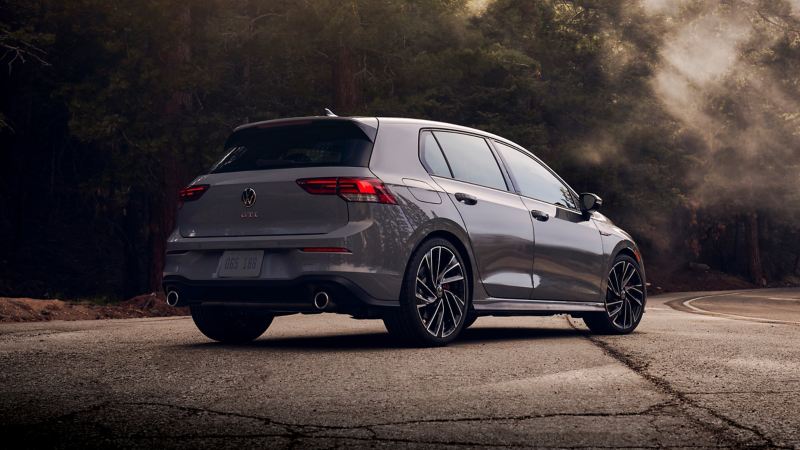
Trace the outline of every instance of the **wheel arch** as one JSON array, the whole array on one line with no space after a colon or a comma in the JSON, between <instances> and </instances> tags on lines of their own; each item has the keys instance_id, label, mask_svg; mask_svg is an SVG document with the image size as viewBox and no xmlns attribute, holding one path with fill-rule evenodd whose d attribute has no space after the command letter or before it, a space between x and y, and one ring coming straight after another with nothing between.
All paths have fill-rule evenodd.
<instances>
[{"instance_id":1,"label":"wheel arch","mask_svg":"<svg viewBox=\"0 0 800 450\"><path fill-rule=\"evenodd\" d=\"M602 292L605 293L607 286L607 282L606 277L618 256L623 255L629 256L635 260L639 266L643 282L646 290L647 288L647 279L643 259L637 245L631 240L624 239L618 242L609 256L603 280L603 288Z\"/></svg>"},{"instance_id":2,"label":"wheel arch","mask_svg":"<svg viewBox=\"0 0 800 450\"><path fill-rule=\"evenodd\" d=\"M412 255L426 242L431 239L438 238L446 240L452 244L457 250L466 264L467 274L469 277L471 290L470 295L471 299L475 299L475 291L478 285L477 274L477 269L475 265L475 260L469 246L466 241L466 235L462 237L452 230L440 228L428 232L417 239L410 254ZM408 266L411 261L410 256L407 262L406 261L404 274L408 274Z\"/></svg>"},{"instance_id":3,"label":"wheel arch","mask_svg":"<svg viewBox=\"0 0 800 450\"><path fill-rule=\"evenodd\" d=\"M429 239L440 238L446 240L455 246L467 264L466 266L471 283L475 283L475 277L473 267L473 259L467 247L458 236L448 231L442 230L437 230L427 235L423 240L418 243L417 248L423 243ZM470 296L474 293L470 292Z\"/></svg>"},{"instance_id":4,"label":"wheel arch","mask_svg":"<svg viewBox=\"0 0 800 450\"><path fill-rule=\"evenodd\" d=\"M644 271L644 266L642 256L639 250L637 245L632 241L626 239L618 242L613 251L609 260L609 264L613 264L614 259L615 259L620 255L626 255L632 257L639 265L641 270Z\"/></svg>"},{"instance_id":5,"label":"wheel arch","mask_svg":"<svg viewBox=\"0 0 800 450\"><path fill-rule=\"evenodd\" d=\"M623 247L613 256L615 260L617 256L621 255L625 255L629 256L633 258L638 262L640 261L640 258L635 250L630 247Z\"/></svg>"}]
</instances>

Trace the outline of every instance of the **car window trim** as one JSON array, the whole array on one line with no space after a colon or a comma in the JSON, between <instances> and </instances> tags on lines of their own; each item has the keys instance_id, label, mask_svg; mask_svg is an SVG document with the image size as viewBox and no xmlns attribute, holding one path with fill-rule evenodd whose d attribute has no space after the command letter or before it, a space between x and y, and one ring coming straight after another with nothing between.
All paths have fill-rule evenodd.
<instances>
[{"instance_id":1,"label":"car window trim","mask_svg":"<svg viewBox=\"0 0 800 450\"><path fill-rule=\"evenodd\" d=\"M516 184L512 178L510 173L508 170L504 160L495 146L492 138L484 138L486 141L497 162L506 183L508 192L517 193Z\"/></svg>"},{"instance_id":2,"label":"car window trim","mask_svg":"<svg viewBox=\"0 0 800 450\"><path fill-rule=\"evenodd\" d=\"M521 196L520 190L518 186L516 181L511 174L510 170L508 168L509 165L500 152L496 145L497 141L494 139L489 139L490 146L491 146L493 151L497 156L498 160L501 161L502 170L508 177L514 193Z\"/></svg>"},{"instance_id":3,"label":"car window trim","mask_svg":"<svg viewBox=\"0 0 800 450\"><path fill-rule=\"evenodd\" d=\"M442 178L446 178L453 179L452 169L448 160L435 136L430 130L426 129L420 129L418 135L418 150L417 155L419 161L429 176L438 176ZM444 159L451 177L449 177L434 174L433 171L423 159L422 157L423 145L423 138L425 133L429 133L438 147L441 154Z\"/></svg>"},{"instance_id":4,"label":"car window trim","mask_svg":"<svg viewBox=\"0 0 800 450\"><path fill-rule=\"evenodd\" d=\"M451 173L451 180L462 182L472 185L496 190L501 192L516 193L511 182L510 176L506 172L504 165L491 142L492 139L486 136L475 133L467 132L445 128L429 127L420 129L420 134L425 131L429 131L436 141L439 147ZM499 189L492 187L466 181L455 178L453 171L448 158L436 136L435 131L466 135L482 139L486 144L496 163L499 169L505 185L506 189ZM427 167L423 164L430 176L437 176L430 173ZM447 178L440 176L440 178Z\"/></svg>"},{"instance_id":5,"label":"car window trim","mask_svg":"<svg viewBox=\"0 0 800 450\"><path fill-rule=\"evenodd\" d=\"M517 196L519 196L519 194L513 191L507 190L503 190L492 187L466 181L454 178L443 177L438 175L428 174L433 178L439 178L451 181L465 184L481 188L488 189L501 193Z\"/></svg>"},{"instance_id":6,"label":"car window trim","mask_svg":"<svg viewBox=\"0 0 800 450\"><path fill-rule=\"evenodd\" d=\"M553 175L556 180L566 187L572 198L576 206L579 205L577 193L553 170L537 157L530 152L515 145L500 141L496 139L491 139L492 145L499 144L505 145L517 151L530 158L535 162L542 166L546 170ZM571 208L567 206L550 202L523 194L517 185L516 180L514 180L514 187L517 194L523 197L574 212L583 213L577 208ZM508 165L498 148L496 151L502 160L504 165L508 167ZM509 175L513 181L513 176L509 170Z\"/></svg>"},{"instance_id":7,"label":"car window trim","mask_svg":"<svg viewBox=\"0 0 800 450\"><path fill-rule=\"evenodd\" d=\"M441 145L436 136L433 132L429 130L423 131L430 134L436 144L439 151L445 161L451 179L455 179L451 164L450 164L448 159Z\"/></svg>"}]
</instances>

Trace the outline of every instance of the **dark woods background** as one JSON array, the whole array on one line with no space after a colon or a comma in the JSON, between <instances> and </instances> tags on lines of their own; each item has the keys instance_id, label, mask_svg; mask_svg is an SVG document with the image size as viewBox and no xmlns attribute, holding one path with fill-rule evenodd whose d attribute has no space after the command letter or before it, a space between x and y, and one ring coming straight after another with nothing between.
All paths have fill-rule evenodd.
<instances>
[{"instance_id":1,"label":"dark woods background","mask_svg":"<svg viewBox=\"0 0 800 450\"><path fill-rule=\"evenodd\" d=\"M177 190L218 158L227 132L242 122L321 113L326 106L343 115L409 116L454 122L501 134L531 149L558 170L577 190L598 192L606 201L604 212L641 241L652 281L668 287L672 276L700 263L758 284L796 282L800 267L800 2L785 0L498 0L494 1L400 0L0 0L0 80L0 295L122 298L158 289L164 242L173 224Z\"/></svg>"}]
</instances>

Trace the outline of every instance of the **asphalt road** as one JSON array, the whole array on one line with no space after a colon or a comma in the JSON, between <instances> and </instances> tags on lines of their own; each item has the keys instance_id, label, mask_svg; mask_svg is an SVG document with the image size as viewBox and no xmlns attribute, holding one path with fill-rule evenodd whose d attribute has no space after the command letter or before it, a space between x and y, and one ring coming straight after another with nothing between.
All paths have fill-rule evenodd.
<instances>
[{"instance_id":1,"label":"asphalt road","mask_svg":"<svg viewBox=\"0 0 800 450\"><path fill-rule=\"evenodd\" d=\"M618 337L590 336L581 322L564 318L482 318L455 344L445 349L402 349L386 335L380 321L359 321L332 315L280 317L254 346L237 347L215 344L202 337L188 318L114 320L0 325L0 432L4 448L45 446L74 447L388 447L506 446L511 447L800 447L800 290L764 290L717 295L706 293L652 296L643 323L633 335Z\"/></svg>"}]
</instances>

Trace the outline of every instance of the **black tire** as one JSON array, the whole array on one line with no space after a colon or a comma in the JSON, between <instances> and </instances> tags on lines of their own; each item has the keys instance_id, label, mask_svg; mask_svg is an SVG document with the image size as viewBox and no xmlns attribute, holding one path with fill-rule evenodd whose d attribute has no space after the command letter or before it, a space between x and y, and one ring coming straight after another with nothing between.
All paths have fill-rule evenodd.
<instances>
[{"instance_id":1,"label":"black tire","mask_svg":"<svg viewBox=\"0 0 800 450\"><path fill-rule=\"evenodd\" d=\"M473 312L469 313L467 317L463 326L463 329L467 329L475 323L479 316L478 316Z\"/></svg>"},{"instance_id":2,"label":"black tire","mask_svg":"<svg viewBox=\"0 0 800 450\"><path fill-rule=\"evenodd\" d=\"M391 335L398 336L402 336L402 331L396 321L389 317L390 316L385 316L383 320L385 326L387 330ZM462 331L470 327L475 323L479 316L473 313L469 313L466 318L462 327Z\"/></svg>"},{"instance_id":3,"label":"black tire","mask_svg":"<svg viewBox=\"0 0 800 450\"><path fill-rule=\"evenodd\" d=\"M385 327L389 334L400 339L404 339L404 333L397 321L396 316L400 311L392 311L394 312L384 314L382 318Z\"/></svg>"},{"instance_id":4,"label":"black tire","mask_svg":"<svg viewBox=\"0 0 800 450\"><path fill-rule=\"evenodd\" d=\"M640 266L635 259L627 255L619 255L615 258L608 275L605 302L605 312L584 315L583 319L588 328L595 334L614 334L618 335L629 334L637 328L643 316L647 298L645 278Z\"/></svg>"},{"instance_id":5,"label":"black tire","mask_svg":"<svg viewBox=\"0 0 800 450\"><path fill-rule=\"evenodd\" d=\"M387 312L383 319L386 327L390 334L411 345L428 347L445 345L455 340L463 328L470 309L470 280L463 256L451 242L440 238L433 238L421 244L411 257L406 272L400 298L400 308ZM416 295L427 291L424 299ZM435 261L432 267L428 262L431 258ZM423 283L418 286L418 274ZM455 262L457 266L450 267Z\"/></svg>"},{"instance_id":6,"label":"black tire","mask_svg":"<svg viewBox=\"0 0 800 450\"><path fill-rule=\"evenodd\" d=\"M219 306L205 306L197 304L190 307L192 318L198 329L207 337L213 340L230 344L239 344L251 342L263 334L271 324L274 316L263 312L251 309Z\"/></svg>"}]
</instances>

